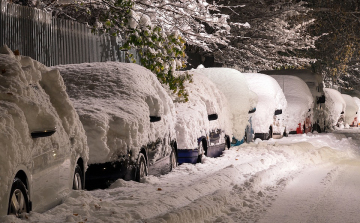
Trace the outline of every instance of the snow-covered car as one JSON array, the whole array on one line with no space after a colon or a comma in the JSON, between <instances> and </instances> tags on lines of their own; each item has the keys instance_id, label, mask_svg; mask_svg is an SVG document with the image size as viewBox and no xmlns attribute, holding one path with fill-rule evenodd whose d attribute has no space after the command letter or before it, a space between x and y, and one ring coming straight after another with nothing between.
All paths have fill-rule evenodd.
<instances>
[{"instance_id":1,"label":"snow-covered car","mask_svg":"<svg viewBox=\"0 0 360 223\"><path fill-rule=\"evenodd\" d=\"M57 66L64 79L68 93L71 98L84 126L89 146L89 165L86 175L86 188L106 187L112 182L120 178L139 181L148 174L153 175L165 174L177 165L176 158L175 111L173 102L154 74L149 70L137 64L114 62L91 63L63 65Z\"/></svg>"},{"instance_id":2,"label":"snow-covered car","mask_svg":"<svg viewBox=\"0 0 360 223\"><path fill-rule=\"evenodd\" d=\"M252 141L253 130L252 125L252 116L256 109L257 101L258 99L256 94L249 89L245 76L240 72L234 69L228 68L204 68L200 66L196 69L191 71L191 73L201 74L209 78L216 86L225 96L227 100L229 106L230 112L230 117L233 135L231 142L231 145L235 146L241 144L245 141L249 142Z\"/></svg>"},{"instance_id":3,"label":"snow-covered car","mask_svg":"<svg viewBox=\"0 0 360 223\"><path fill-rule=\"evenodd\" d=\"M285 69L283 70L274 70L260 71L260 73L264 73L270 75L287 75L296 76L303 80L307 85L313 97L314 102L313 113L313 118L314 122L312 125L314 131L321 132L325 130L325 125L326 125L325 121L326 119L324 114L325 102L325 94L323 90L323 84L322 75L315 73L308 69Z\"/></svg>"},{"instance_id":4,"label":"snow-covered car","mask_svg":"<svg viewBox=\"0 0 360 223\"><path fill-rule=\"evenodd\" d=\"M63 199L73 189L84 189L84 177L88 159L88 150L85 132L77 114L68 96L62 79L57 70L52 70L40 63L28 57L13 54L9 48L3 45L0 49L0 169L0 216L11 214L22 218L24 213L32 211L42 212L51 208L60 203Z\"/></svg>"},{"instance_id":5,"label":"snow-covered car","mask_svg":"<svg viewBox=\"0 0 360 223\"><path fill-rule=\"evenodd\" d=\"M312 131L312 124L313 112L314 100L309 88L303 80L298 77L290 75L269 75L277 81L282 89L285 96L287 102L287 106L285 114L285 120L286 132L292 134L298 134L307 133Z\"/></svg>"},{"instance_id":6,"label":"snow-covered car","mask_svg":"<svg viewBox=\"0 0 360 223\"><path fill-rule=\"evenodd\" d=\"M354 122L357 117L357 113L359 109L359 108L356 102L352 96L346 94L342 94L342 96L346 104L345 113L345 125L353 125ZM357 123L357 120L356 121Z\"/></svg>"},{"instance_id":7,"label":"snow-covered car","mask_svg":"<svg viewBox=\"0 0 360 223\"><path fill-rule=\"evenodd\" d=\"M252 118L253 127L255 134L255 138L259 138L263 140L271 138L280 138L284 135L285 127L282 113L285 112L287 106L287 102L283 91L276 80L270 76L265 74L257 73L244 73L245 76L250 89L255 92L258 96L258 102L256 107L256 111Z\"/></svg>"},{"instance_id":8,"label":"snow-covered car","mask_svg":"<svg viewBox=\"0 0 360 223\"><path fill-rule=\"evenodd\" d=\"M327 120L326 121L326 128L331 129L332 129L336 126L344 126L346 103L340 92L334 89L326 88L324 88L325 95L326 99L325 104L325 116Z\"/></svg>"},{"instance_id":9,"label":"snow-covered car","mask_svg":"<svg viewBox=\"0 0 360 223\"><path fill-rule=\"evenodd\" d=\"M349 125L352 127L357 127L359 126L360 116L359 118L360 114L360 99L357 97L353 97L354 100L359 109L358 110L356 113L357 114L355 118L354 117L354 121Z\"/></svg>"},{"instance_id":10,"label":"snow-covered car","mask_svg":"<svg viewBox=\"0 0 360 223\"><path fill-rule=\"evenodd\" d=\"M175 126L178 145L178 160L179 164L184 163L192 163L201 162L203 155L210 157L219 157L225 149L230 147L230 139L232 136L232 131L230 118L231 116L229 106L226 98L222 92L206 77L191 70L192 71L185 71L193 75L193 81L190 83L185 83L185 88L189 94L187 102L179 102L175 103L177 119L176 126Z\"/></svg>"}]
</instances>

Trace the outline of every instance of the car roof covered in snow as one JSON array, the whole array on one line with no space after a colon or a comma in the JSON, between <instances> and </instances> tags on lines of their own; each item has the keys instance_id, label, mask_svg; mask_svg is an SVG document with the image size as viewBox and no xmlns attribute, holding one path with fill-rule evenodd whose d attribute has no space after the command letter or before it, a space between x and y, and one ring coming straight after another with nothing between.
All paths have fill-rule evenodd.
<instances>
[{"instance_id":1,"label":"car roof covered in snow","mask_svg":"<svg viewBox=\"0 0 360 223\"><path fill-rule=\"evenodd\" d=\"M113 161L126 154L131 151L135 160L142 146L161 138L168 136L173 139L175 138L174 126L175 120L174 106L172 101L153 73L149 70L139 65L130 63L110 62L97 62L90 63L63 65L57 66L64 79L68 92L72 100L84 126L88 139L90 150L90 163L99 163ZM161 117L160 122L150 123L150 116L154 116Z\"/></svg>"}]
</instances>

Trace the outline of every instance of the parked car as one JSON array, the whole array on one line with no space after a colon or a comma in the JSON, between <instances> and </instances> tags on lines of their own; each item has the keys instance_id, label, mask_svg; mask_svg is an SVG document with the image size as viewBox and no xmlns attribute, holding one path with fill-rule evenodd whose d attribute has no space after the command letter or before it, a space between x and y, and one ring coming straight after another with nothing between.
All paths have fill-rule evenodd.
<instances>
[{"instance_id":1,"label":"parked car","mask_svg":"<svg viewBox=\"0 0 360 223\"><path fill-rule=\"evenodd\" d=\"M342 94L342 96L346 104L345 113L345 117L344 122L345 120L345 125L353 125L354 122L357 117L357 113L359 109L359 108L356 102L352 96L346 94ZM357 124L357 119L356 122Z\"/></svg>"},{"instance_id":2,"label":"parked car","mask_svg":"<svg viewBox=\"0 0 360 223\"><path fill-rule=\"evenodd\" d=\"M287 103L283 91L275 79L267 75L259 73L244 73L245 76L250 89L255 92L258 96L258 101L256 109L256 112L253 116L252 121L255 134L255 139L259 138L263 140L271 138L281 138L285 131L285 127L282 113L286 111Z\"/></svg>"},{"instance_id":3,"label":"parked car","mask_svg":"<svg viewBox=\"0 0 360 223\"><path fill-rule=\"evenodd\" d=\"M269 75L272 77L278 82L283 91L287 101L287 108L285 114L285 120L286 132L290 134L298 134L307 133L312 131L312 126L313 112L314 100L312 95L307 84L303 80L298 77L290 75Z\"/></svg>"},{"instance_id":4,"label":"parked car","mask_svg":"<svg viewBox=\"0 0 360 223\"><path fill-rule=\"evenodd\" d=\"M325 106L325 112L327 120L326 122L327 124L326 128L332 129L336 126L342 126L344 125L345 115L346 103L340 92L334 89L326 88L324 88L325 95L326 99Z\"/></svg>"},{"instance_id":5,"label":"parked car","mask_svg":"<svg viewBox=\"0 0 360 223\"><path fill-rule=\"evenodd\" d=\"M260 71L260 73L264 73L270 75L287 75L296 76L303 80L307 85L313 97L314 103L314 107L312 108L313 112L313 119L314 123L312 125L314 131L321 132L325 131L326 122L325 124L326 118L324 114L325 102L325 94L323 88L324 88L323 84L322 75L315 73L308 69L286 69L284 70L274 70Z\"/></svg>"},{"instance_id":6,"label":"parked car","mask_svg":"<svg viewBox=\"0 0 360 223\"><path fill-rule=\"evenodd\" d=\"M352 98L356 101L355 102L359 109L358 110L356 113L357 114L350 126L353 127L359 127L360 115L360 99L358 97L354 97Z\"/></svg>"},{"instance_id":7,"label":"parked car","mask_svg":"<svg viewBox=\"0 0 360 223\"><path fill-rule=\"evenodd\" d=\"M200 67L191 71L191 72L203 75L209 78L224 95L228 101L230 112L230 117L232 128L233 136L231 142L231 146L236 146L241 144L245 141L252 142L252 133L251 114L248 113L254 113L256 110L257 100L258 100L257 96L254 92L250 91L246 80L244 75L238 71L234 69L228 68L206 68Z\"/></svg>"},{"instance_id":8,"label":"parked car","mask_svg":"<svg viewBox=\"0 0 360 223\"><path fill-rule=\"evenodd\" d=\"M192 163L201 162L203 155L210 157L219 157L225 149L230 147L230 139L232 136L232 131L230 119L231 116L227 99L224 95L208 78L192 70L190 71L185 71L191 74L193 79L192 83L186 83L185 88L189 94L188 102L181 102L175 103L177 117L176 128L175 126L178 143L178 160L179 164L186 163Z\"/></svg>"},{"instance_id":9,"label":"parked car","mask_svg":"<svg viewBox=\"0 0 360 223\"><path fill-rule=\"evenodd\" d=\"M84 188L84 175L88 160L88 150L85 133L78 116L65 90L62 79L57 70L51 70L33 59L23 56L15 56L9 48L3 45L0 49L0 164L0 217L7 215L14 215L18 217L24 217L24 213L32 211L41 212L48 210L61 202L64 197L73 189L78 190Z\"/></svg>"},{"instance_id":10,"label":"parked car","mask_svg":"<svg viewBox=\"0 0 360 223\"><path fill-rule=\"evenodd\" d=\"M149 70L137 64L114 62L99 62L95 63L88 63L57 66L65 82L69 94L84 126L89 144L89 165L86 175L86 189L104 188L117 179L134 180L140 181L146 175L157 175L164 174L172 170L177 164L177 147L175 131L175 111L173 102L154 74Z\"/></svg>"}]
</instances>

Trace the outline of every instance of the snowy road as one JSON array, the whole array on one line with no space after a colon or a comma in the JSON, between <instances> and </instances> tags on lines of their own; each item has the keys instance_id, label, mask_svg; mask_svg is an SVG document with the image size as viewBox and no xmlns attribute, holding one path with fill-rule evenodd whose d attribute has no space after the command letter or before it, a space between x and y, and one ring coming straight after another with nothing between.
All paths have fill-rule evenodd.
<instances>
[{"instance_id":1,"label":"snowy road","mask_svg":"<svg viewBox=\"0 0 360 223\"><path fill-rule=\"evenodd\" d=\"M148 176L143 183L119 180L106 190L84 191L73 191L62 204L44 213L31 213L27 215L27 219L19 220L12 217L6 217L0 218L0 222L139 222L259 222L263 223L280 222L358 222L360 205L360 166L358 132L357 132L320 134L298 135L277 140L259 141L254 143L233 148L225 152L223 156L218 158L206 158L203 164L192 165L188 164L182 165L169 174L160 177Z\"/></svg>"}]
</instances>

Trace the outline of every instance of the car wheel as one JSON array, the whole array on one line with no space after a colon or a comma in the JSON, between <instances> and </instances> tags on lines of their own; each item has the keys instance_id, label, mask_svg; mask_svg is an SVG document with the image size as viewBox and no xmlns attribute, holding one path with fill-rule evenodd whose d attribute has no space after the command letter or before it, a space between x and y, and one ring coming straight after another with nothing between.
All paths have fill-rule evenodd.
<instances>
[{"instance_id":1,"label":"car wheel","mask_svg":"<svg viewBox=\"0 0 360 223\"><path fill-rule=\"evenodd\" d=\"M206 151L204 146L204 142L200 142L199 147L199 153L197 161L197 163L202 163L202 158L204 153L206 156Z\"/></svg>"},{"instance_id":2,"label":"car wheel","mask_svg":"<svg viewBox=\"0 0 360 223\"><path fill-rule=\"evenodd\" d=\"M77 164L76 163L75 172L74 170L73 186L73 190L82 190L84 188L83 179L83 174L81 169L79 165Z\"/></svg>"},{"instance_id":3,"label":"car wheel","mask_svg":"<svg viewBox=\"0 0 360 223\"><path fill-rule=\"evenodd\" d=\"M140 153L139 156L138 160L138 164L136 172L136 181L140 182L142 178L143 178L148 175L146 161L145 157L143 153Z\"/></svg>"},{"instance_id":4,"label":"car wheel","mask_svg":"<svg viewBox=\"0 0 360 223\"><path fill-rule=\"evenodd\" d=\"M231 139L227 136L225 140L226 141L226 145L227 149L230 149L231 145L230 140Z\"/></svg>"},{"instance_id":5,"label":"car wheel","mask_svg":"<svg viewBox=\"0 0 360 223\"><path fill-rule=\"evenodd\" d=\"M15 178L13 182L10 195L8 211L8 215L14 215L17 217L21 217L23 213L28 213L29 211L29 202L26 188L24 184L19 178Z\"/></svg>"},{"instance_id":6,"label":"car wheel","mask_svg":"<svg viewBox=\"0 0 360 223\"><path fill-rule=\"evenodd\" d=\"M269 128L269 138L267 139L273 138L273 130L271 125Z\"/></svg>"},{"instance_id":7,"label":"car wheel","mask_svg":"<svg viewBox=\"0 0 360 223\"><path fill-rule=\"evenodd\" d=\"M172 151L170 155L170 165L171 163L170 167L170 171L171 171L177 167L178 163L177 164L177 159L176 152L174 148L172 148Z\"/></svg>"}]
</instances>

